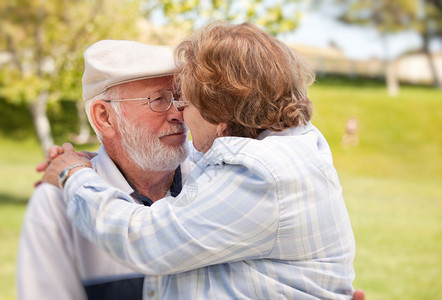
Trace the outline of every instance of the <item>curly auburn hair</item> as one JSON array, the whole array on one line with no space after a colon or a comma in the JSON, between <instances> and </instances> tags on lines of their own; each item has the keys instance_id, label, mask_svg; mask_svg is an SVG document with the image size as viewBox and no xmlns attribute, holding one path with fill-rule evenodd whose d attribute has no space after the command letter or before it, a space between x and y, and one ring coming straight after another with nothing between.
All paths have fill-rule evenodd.
<instances>
[{"instance_id":1,"label":"curly auburn hair","mask_svg":"<svg viewBox=\"0 0 442 300\"><path fill-rule=\"evenodd\" d=\"M227 128L223 135L256 138L263 130L281 131L290 127L305 124L312 118L312 103L307 97L307 87L314 82L314 73L300 57L290 48L285 44L257 27L248 23L237 25L222 23L215 23L201 29L179 44L175 50L176 63L178 67L175 76L175 83L184 93L186 97L200 112L203 118L212 124L227 123Z\"/></svg>"}]
</instances>

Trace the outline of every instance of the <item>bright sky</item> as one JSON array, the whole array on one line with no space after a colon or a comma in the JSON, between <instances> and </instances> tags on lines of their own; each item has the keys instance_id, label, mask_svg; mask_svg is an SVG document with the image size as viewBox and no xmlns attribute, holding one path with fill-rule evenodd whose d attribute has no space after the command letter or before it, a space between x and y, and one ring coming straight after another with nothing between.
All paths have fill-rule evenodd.
<instances>
[{"instance_id":1,"label":"bright sky","mask_svg":"<svg viewBox=\"0 0 442 300\"><path fill-rule=\"evenodd\" d=\"M333 0L322 0L322 5L313 12L307 8L306 3L302 2L284 7L284 12L289 15L298 11L304 12L304 16L301 20L300 25L294 33L286 34L279 38L288 43L294 43L311 46L326 47L332 43L344 52L345 55L351 59L360 60L374 58L385 59L391 59L396 58L404 53L420 49L422 45L422 38L415 32L409 31L383 37L374 29L367 28L344 24L336 21L335 16L339 15L343 8L337 6ZM156 11L151 18L153 22L159 24L164 23L164 18L161 11ZM442 51L442 39L437 42L433 42L430 46L431 51ZM262 0L265 2L280 1L278 0Z\"/></svg>"},{"instance_id":2,"label":"bright sky","mask_svg":"<svg viewBox=\"0 0 442 300\"><path fill-rule=\"evenodd\" d=\"M420 48L422 43L421 37L416 33L409 31L396 34L383 39L376 30L342 24L338 22L331 17L320 13L310 13L301 20L300 26L295 33L287 35L281 38L288 43L295 43L312 46L325 47L332 42L339 48L351 59L368 59L373 57L380 58L394 58L408 51L416 50ZM431 47L432 51L442 51L442 44L439 40L439 43L432 43Z\"/></svg>"}]
</instances>

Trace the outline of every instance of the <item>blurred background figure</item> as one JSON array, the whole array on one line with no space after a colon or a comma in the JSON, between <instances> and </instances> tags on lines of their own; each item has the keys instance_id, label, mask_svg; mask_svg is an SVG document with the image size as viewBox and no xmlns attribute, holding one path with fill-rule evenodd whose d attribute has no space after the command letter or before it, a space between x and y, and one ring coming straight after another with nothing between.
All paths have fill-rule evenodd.
<instances>
[{"instance_id":1,"label":"blurred background figure","mask_svg":"<svg viewBox=\"0 0 442 300\"><path fill-rule=\"evenodd\" d=\"M358 123L356 119L357 118L350 118L347 122L345 128L345 132L342 138L342 145L344 148L348 148L350 146L356 146L359 144Z\"/></svg>"}]
</instances>

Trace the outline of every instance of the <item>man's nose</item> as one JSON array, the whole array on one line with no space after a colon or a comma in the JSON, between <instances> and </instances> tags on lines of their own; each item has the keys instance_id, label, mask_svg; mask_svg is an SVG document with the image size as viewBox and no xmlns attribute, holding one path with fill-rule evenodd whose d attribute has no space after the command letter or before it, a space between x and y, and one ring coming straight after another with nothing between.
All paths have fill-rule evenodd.
<instances>
[{"instance_id":1,"label":"man's nose","mask_svg":"<svg viewBox=\"0 0 442 300\"><path fill-rule=\"evenodd\" d=\"M183 112L176 109L174 105L172 105L167 112L167 120L170 122L183 123L184 121L183 116Z\"/></svg>"}]
</instances>

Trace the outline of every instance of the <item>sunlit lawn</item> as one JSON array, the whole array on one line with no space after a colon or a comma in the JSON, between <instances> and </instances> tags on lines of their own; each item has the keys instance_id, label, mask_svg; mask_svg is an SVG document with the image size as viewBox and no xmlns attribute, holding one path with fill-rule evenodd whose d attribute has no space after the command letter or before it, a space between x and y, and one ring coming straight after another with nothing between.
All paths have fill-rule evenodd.
<instances>
[{"instance_id":1,"label":"sunlit lawn","mask_svg":"<svg viewBox=\"0 0 442 300\"><path fill-rule=\"evenodd\" d=\"M20 142L2 138L0 142L1 146L0 151L0 236L1 243L0 250L0 299L14 299L14 278L17 242L23 214L27 199L32 191L32 186L37 177L34 171L35 166L35 162L41 160L39 150L35 142L28 140Z\"/></svg>"},{"instance_id":2,"label":"sunlit lawn","mask_svg":"<svg viewBox=\"0 0 442 300\"><path fill-rule=\"evenodd\" d=\"M36 166L43 158L41 150L34 139L21 139L19 140L7 138L0 136L0 239L0 300L16 299L15 292L15 268L17 245L21 224L27 201L33 189L33 185L41 176L34 171Z\"/></svg>"},{"instance_id":3,"label":"sunlit lawn","mask_svg":"<svg viewBox=\"0 0 442 300\"><path fill-rule=\"evenodd\" d=\"M383 86L372 81L340 84L340 79L324 80L319 79L311 94L315 107L314 123L326 136L331 146L336 166L339 172L357 243L357 254L355 262L356 274L355 287L364 289L369 299L442 299L442 133L442 91L419 87L402 87L400 96L394 98L388 97ZM340 144L346 121L351 117L357 118L359 127L359 146L345 148Z\"/></svg>"},{"instance_id":4,"label":"sunlit lawn","mask_svg":"<svg viewBox=\"0 0 442 300\"><path fill-rule=\"evenodd\" d=\"M365 290L368 299L442 299L442 133L442 92L422 87L403 87L400 96L393 98L388 97L382 84L374 81L360 81L353 83L339 79L320 79L311 90L311 97L315 107L314 123L324 134L330 143L343 188L357 243L357 254L355 262L356 276L354 286ZM14 275L18 235L27 199L32 191L34 182L40 177L34 171L36 163L42 159L41 151L32 137L16 139L3 128L3 133L0 137L0 231L1 248L0 255L0 300L15 299ZM346 122L349 117L356 117L359 123L359 146L346 148L340 145Z\"/></svg>"}]
</instances>

